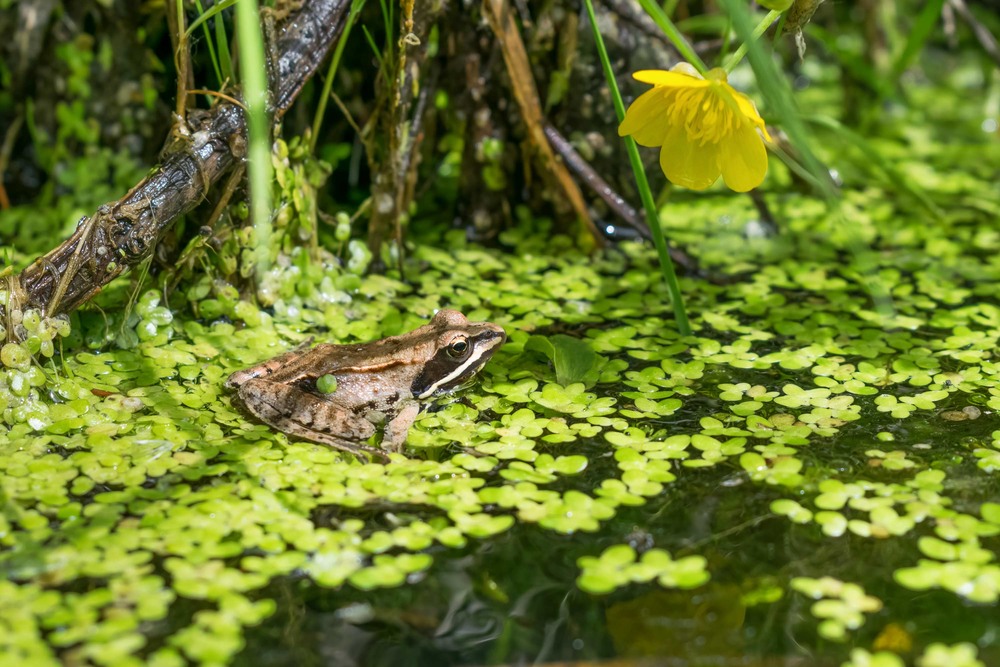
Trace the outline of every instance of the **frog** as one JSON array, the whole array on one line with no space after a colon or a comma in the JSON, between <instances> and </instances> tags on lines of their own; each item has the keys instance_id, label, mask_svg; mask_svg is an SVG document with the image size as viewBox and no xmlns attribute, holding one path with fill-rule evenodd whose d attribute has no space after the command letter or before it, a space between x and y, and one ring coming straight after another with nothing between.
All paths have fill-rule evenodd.
<instances>
[{"instance_id":1,"label":"frog","mask_svg":"<svg viewBox=\"0 0 1000 667\"><path fill-rule=\"evenodd\" d=\"M426 325L406 333L363 344L322 343L311 348L312 338L291 351L229 375L224 387L235 392L235 398L253 417L284 433L364 457L387 460L387 453L401 453L410 428L424 405L435 396L457 389L467 383L507 340L504 328L490 322L471 322L460 311L441 308ZM364 444L381 429L383 434L378 448Z\"/></svg>"}]
</instances>

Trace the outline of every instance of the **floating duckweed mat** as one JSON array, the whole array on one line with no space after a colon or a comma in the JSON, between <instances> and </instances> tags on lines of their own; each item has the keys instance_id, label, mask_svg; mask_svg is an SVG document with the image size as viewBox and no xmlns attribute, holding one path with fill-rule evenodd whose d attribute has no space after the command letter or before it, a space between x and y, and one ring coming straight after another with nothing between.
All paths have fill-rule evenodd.
<instances>
[{"instance_id":1,"label":"floating duckweed mat","mask_svg":"<svg viewBox=\"0 0 1000 667\"><path fill-rule=\"evenodd\" d=\"M207 280L185 288L202 318L174 315L157 291L147 291L110 336L97 316L83 318L64 346L63 363L5 370L6 420L0 451L0 663L13 665L348 664L459 664L656 656L712 664L747 664L747 655L810 664L965 666L1000 663L1000 564L1000 366L996 358L1000 333L1000 238L995 183L983 165L1000 164L998 144L976 144L974 166L960 146L933 147L913 138L908 149L891 140L875 144L945 211L937 216L873 183L844 192L842 216L796 194L775 194L772 205L787 228L776 238L746 237L756 226L748 200L720 195L670 205L668 231L693 250L715 280L684 279L695 335L678 337L651 249L626 243L594 260L529 216L501 239L506 251L467 246L460 233L424 228L407 261L407 281L325 268L296 251L264 280L273 303L262 311ZM335 342L364 341L411 330L445 306L503 325L510 339L471 388L433 404L411 431L406 455L367 465L326 447L290 439L242 416L221 386L227 374L297 345L312 335ZM531 336L582 339L593 354L578 377L532 349ZM875 280L888 288L892 309L876 309L867 288ZM855 237L871 245L870 255L851 254Z\"/></svg>"}]
</instances>

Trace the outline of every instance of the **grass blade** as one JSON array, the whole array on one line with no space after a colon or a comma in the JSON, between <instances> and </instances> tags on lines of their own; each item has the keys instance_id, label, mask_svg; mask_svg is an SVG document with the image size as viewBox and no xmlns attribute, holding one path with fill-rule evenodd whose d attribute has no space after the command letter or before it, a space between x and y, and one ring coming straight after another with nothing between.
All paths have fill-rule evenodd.
<instances>
[{"instance_id":1,"label":"grass blade","mask_svg":"<svg viewBox=\"0 0 1000 667\"><path fill-rule=\"evenodd\" d=\"M220 63L221 72L223 77L223 81L233 81L233 72L230 54L231 53L225 28L223 17L220 13L214 18L213 22Z\"/></svg>"},{"instance_id":2,"label":"grass blade","mask_svg":"<svg viewBox=\"0 0 1000 667\"><path fill-rule=\"evenodd\" d=\"M910 30L909 36L903 50L893 62L892 71L892 79L896 81L903 72L923 49L927 40L940 20L945 0L930 0L923 7Z\"/></svg>"},{"instance_id":3,"label":"grass blade","mask_svg":"<svg viewBox=\"0 0 1000 667\"><path fill-rule=\"evenodd\" d=\"M263 37L261 27L257 0L242 0L236 7L236 26L239 39L240 75L247 112L248 136L247 163L249 185L251 218L254 226L254 244L255 266L258 277L268 268L271 234L271 186L272 172L270 142L270 125L267 110L269 96Z\"/></svg>"},{"instance_id":4,"label":"grass blade","mask_svg":"<svg viewBox=\"0 0 1000 667\"><path fill-rule=\"evenodd\" d=\"M202 23L202 27L205 37L207 46L209 51L209 55L220 87L224 81L214 43L208 30L208 26ZM204 13L203 7L200 0L195 0L195 5L200 15Z\"/></svg>"},{"instance_id":5,"label":"grass blade","mask_svg":"<svg viewBox=\"0 0 1000 667\"><path fill-rule=\"evenodd\" d=\"M236 4L240 0L221 0L207 11L203 13L193 22L189 25L186 32L189 37L197 27L210 18L214 17L226 9ZM253 2L255 9L258 3Z\"/></svg>"},{"instance_id":6,"label":"grass blade","mask_svg":"<svg viewBox=\"0 0 1000 667\"><path fill-rule=\"evenodd\" d=\"M349 16L334 51L314 116L310 141L310 151L314 152L331 90L333 81L338 68L341 57L350 34L351 29L365 4L366 0L352 0Z\"/></svg>"}]
</instances>

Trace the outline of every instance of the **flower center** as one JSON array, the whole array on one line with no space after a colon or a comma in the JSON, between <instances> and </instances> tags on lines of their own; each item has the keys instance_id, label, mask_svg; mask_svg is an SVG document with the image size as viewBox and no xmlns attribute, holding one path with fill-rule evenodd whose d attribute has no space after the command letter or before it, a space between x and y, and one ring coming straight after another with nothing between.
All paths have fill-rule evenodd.
<instances>
[{"instance_id":1,"label":"flower center","mask_svg":"<svg viewBox=\"0 0 1000 667\"><path fill-rule=\"evenodd\" d=\"M719 80L712 80L709 87L687 88L676 89L669 107L669 120L672 125L683 125L689 141L695 142L701 146L720 143L737 131L743 121L735 101Z\"/></svg>"}]
</instances>

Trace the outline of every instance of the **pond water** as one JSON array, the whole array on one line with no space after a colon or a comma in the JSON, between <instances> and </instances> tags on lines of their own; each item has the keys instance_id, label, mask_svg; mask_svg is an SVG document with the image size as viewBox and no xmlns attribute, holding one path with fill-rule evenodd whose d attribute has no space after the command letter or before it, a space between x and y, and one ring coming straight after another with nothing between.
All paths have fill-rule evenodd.
<instances>
[{"instance_id":1,"label":"pond water","mask_svg":"<svg viewBox=\"0 0 1000 667\"><path fill-rule=\"evenodd\" d=\"M832 540L813 524L799 525L772 513L774 499L800 496L758 486L731 465L686 473L642 507L622 509L593 534L566 536L519 524L500 536L461 550L434 549L435 565L405 588L373 592L325 590L300 577L277 580L259 594L279 600L277 613L247 635L248 647L237 657L237 664L439 665L560 663L624 657L628 665L655 658L655 664L768 665L840 665L849 646L880 646L913 655L905 648L933 642L987 642L979 658L989 665L1000 661L1000 654L992 644L1000 628L1000 619L993 604L970 604L950 591L911 591L893 581L893 573L920 558L918 539L935 532L926 525L903 537L871 538L848 533ZM655 546L681 557L696 553L706 558L712 581L692 590L673 590L653 584L632 584L600 598L580 591L578 559L618 544L630 544L640 553ZM830 577L859 584L883 606L865 616L862 627L848 632L848 643L830 641L819 634L811 596L788 590L788 582L795 577ZM863 452L870 447L870 427L882 420L872 415L869 425L856 424L822 444L822 452L804 456L807 468L835 469L840 475L892 484L911 477L874 467ZM967 458L969 444L988 436L984 419L947 429L929 419L910 426L912 434L933 448L935 457ZM986 482L973 462L949 466L948 488L977 489L972 497L996 497L996 482ZM612 478L616 468L599 441L573 450L585 452L592 464L587 473ZM567 481L549 488L586 490L584 483ZM963 493L959 508L974 511L978 503ZM672 428L696 426L682 418Z\"/></svg>"}]
</instances>

